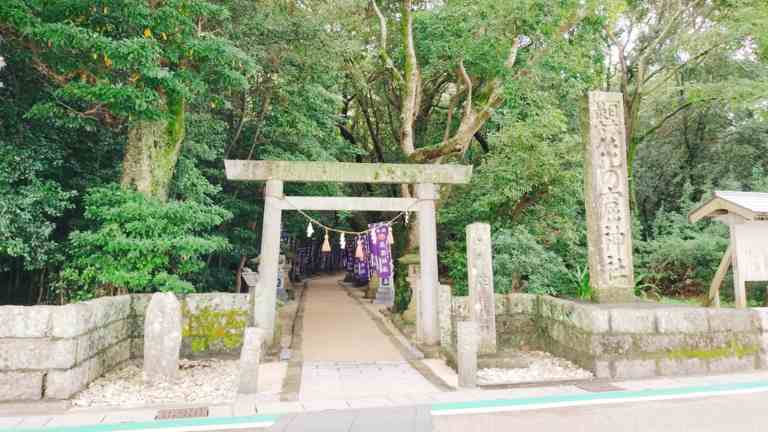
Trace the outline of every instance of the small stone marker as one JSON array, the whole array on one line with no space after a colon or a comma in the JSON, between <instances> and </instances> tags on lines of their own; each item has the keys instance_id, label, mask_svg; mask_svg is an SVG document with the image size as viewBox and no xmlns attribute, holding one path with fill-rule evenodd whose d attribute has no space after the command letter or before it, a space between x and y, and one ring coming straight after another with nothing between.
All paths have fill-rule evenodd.
<instances>
[{"instance_id":1,"label":"small stone marker","mask_svg":"<svg viewBox=\"0 0 768 432\"><path fill-rule=\"evenodd\" d=\"M285 270L287 266L287 259L285 255L281 254L279 257L279 261L277 275L277 280L276 284L277 288L277 298L284 302L288 301L289 296L286 290L288 281L289 280L285 277L287 273Z\"/></svg>"},{"instance_id":2,"label":"small stone marker","mask_svg":"<svg viewBox=\"0 0 768 432\"><path fill-rule=\"evenodd\" d=\"M392 278L382 279L377 290L375 298L373 302L375 304L382 304L391 307L394 303L394 298L395 292L394 283Z\"/></svg>"},{"instance_id":3,"label":"small stone marker","mask_svg":"<svg viewBox=\"0 0 768 432\"><path fill-rule=\"evenodd\" d=\"M253 327L249 327L245 329L243 345L241 351L239 370L239 376L238 393L243 394L253 394L258 393L258 384L259 368L261 357L261 350L264 337L264 329Z\"/></svg>"},{"instance_id":4,"label":"small stone marker","mask_svg":"<svg viewBox=\"0 0 768 432\"><path fill-rule=\"evenodd\" d=\"M602 303L626 302L634 300L634 283L631 226L627 164L627 146L625 132L622 94L594 91L588 93L585 113L585 201L587 217L590 282L597 300Z\"/></svg>"},{"instance_id":5,"label":"small stone marker","mask_svg":"<svg viewBox=\"0 0 768 432\"><path fill-rule=\"evenodd\" d=\"M458 381L459 387L466 388L475 388L477 385L477 361L479 345L478 328L477 322L469 321L462 321L457 324L457 353Z\"/></svg>"},{"instance_id":6,"label":"small stone marker","mask_svg":"<svg viewBox=\"0 0 768 432\"><path fill-rule=\"evenodd\" d=\"M480 349L480 353L495 353L497 349L497 341L495 317L495 299L493 279L491 240L491 232L490 225L486 223L474 223L467 226L466 230L467 238L467 255L468 275L470 319L478 324Z\"/></svg>"},{"instance_id":7,"label":"small stone marker","mask_svg":"<svg viewBox=\"0 0 768 432\"><path fill-rule=\"evenodd\" d=\"M144 379L150 383L167 382L175 380L178 375L179 356L182 339L182 317L181 306L174 293L154 293L147 308L144 329Z\"/></svg>"}]
</instances>

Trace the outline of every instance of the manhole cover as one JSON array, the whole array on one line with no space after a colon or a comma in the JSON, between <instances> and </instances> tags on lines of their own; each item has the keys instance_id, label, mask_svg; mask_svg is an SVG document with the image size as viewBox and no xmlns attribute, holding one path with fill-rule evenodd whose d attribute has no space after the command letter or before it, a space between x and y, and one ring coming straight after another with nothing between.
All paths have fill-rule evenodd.
<instances>
[{"instance_id":1,"label":"manhole cover","mask_svg":"<svg viewBox=\"0 0 768 432\"><path fill-rule=\"evenodd\" d=\"M190 418L209 417L209 407L197 407L195 408L166 409L158 411L158 412L155 418L157 420L179 419L184 418Z\"/></svg>"},{"instance_id":2,"label":"manhole cover","mask_svg":"<svg viewBox=\"0 0 768 432\"><path fill-rule=\"evenodd\" d=\"M578 384L577 387L583 390L591 392L606 392L621 391L625 391L626 389L619 387L609 383L584 383L582 384Z\"/></svg>"}]
</instances>

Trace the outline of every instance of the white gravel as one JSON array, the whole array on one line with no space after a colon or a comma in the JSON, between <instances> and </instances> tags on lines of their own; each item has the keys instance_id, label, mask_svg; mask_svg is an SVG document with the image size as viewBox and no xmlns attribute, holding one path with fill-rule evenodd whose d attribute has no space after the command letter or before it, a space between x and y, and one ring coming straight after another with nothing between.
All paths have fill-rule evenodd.
<instances>
[{"instance_id":1,"label":"white gravel","mask_svg":"<svg viewBox=\"0 0 768 432\"><path fill-rule=\"evenodd\" d=\"M144 385L142 374L142 361L134 360L94 381L85 389L76 395L71 401L73 406L87 407L122 406L139 406L163 404L206 403L211 404L228 403L235 400L238 375L238 360L220 360L213 359L196 361L188 360L180 360L179 378L176 382L153 385ZM260 365L259 390L267 394L279 395L283 378L285 374L285 363L269 363Z\"/></svg>"},{"instance_id":2,"label":"white gravel","mask_svg":"<svg viewBox=\"0 0 768 432\"><path fill-rule=\"evenodd\" d=\"M593 374L562 358L555 357L548 353L539 351L533 351L525 353L531 358L531 364L525 368L504 369L496 368L492 368L482 369L478 371L478 383L482 385L508 384L551 381L589 379L593 378Z\"/></svg>"}]
</instances>

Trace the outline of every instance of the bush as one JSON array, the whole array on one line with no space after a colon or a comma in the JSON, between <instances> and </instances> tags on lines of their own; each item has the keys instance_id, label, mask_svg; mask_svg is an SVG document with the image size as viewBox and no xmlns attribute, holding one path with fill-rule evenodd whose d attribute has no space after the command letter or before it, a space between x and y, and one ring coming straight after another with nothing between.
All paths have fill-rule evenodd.
<instances>
[{"instance_id":1,"label":"bush","mask_svg":"<svg viewBox=\"0 0 768 432\"><path fill-rule=\"evenodd\" d=\"M647 242L641 242L638 246L638 274L644 274L643 282L652 285L661 295L675 297L691 297L703 295L708 292L709 285L717 269L728 244L728 239L707 233L701 233L697 237L688 239L672 236L661 237Z\"/></svg>"},{"instance_id":2,"label":"bush","mask_svg":"<svg viewBox=\"0 0 768 432\"><path fill-rule=\"evenodd\" d=\"M62 280L70 291L70 297L77 299L87 298L95 295L97 289L105 289L113 293L121 291L136 292L171 291L179 293L192 292L195 287L186 279L205 267L203 256L226 249L228 245L226 239L210 234L211 229L219 225L231 217L230 213L219 207L192 202L171 201L165 202L148 198L137 192L123 190L115 186L106 188L94 188L87 193L85 201L85 218L92 226L86 230L73 232L69 237L70 261L62 272Z\"/></svg>"},{"instance_id":3,"label":"bush","mask_svg":"<svg viewBox=\"0 0 768 432\"><path fill-rule=\"evenodd\" d=\"M555 295L563 293L574 285L569 279L568 271L562 259L556 254L546 248L523 226L518 226L511 229L504 229L497 232L492 236L493 252L494 291L498 293L507 293L515 289L520 289L531 293ZM458 252L443 254L443 262L449 267L449 271L453 281L454 295L467 295L466 247L457 247L453 245L449 250Z\"/></svg>"},{"instance_id":4,"label":"bush","mask_svg":"<svg viewBox=\"0 0 768 432\"><path fill-rule=\"evenodd\" d=\"M561 294L570 285L568 271L562 259L555 253L547 249L531 234L522 225L511 229L498 231L493 237L494 259L494 282L497 292L504 293L509 292L517 283L528 293L556 295Z\"/></svg>"},{"instance_id":5,"label":"bush","mask_svg":"<svg viewBox=\"0 0 768 432\"><path fill-rule=\"evenodd\" d=\"M680 210L668 211L662 208L657 214L652 227L652 238L645 241L636 241L635 250L635 263L637 278L642 280L646 290L650 289L655 290L657 294L670 297L694 297L706 294L710 284L729 242L727 226L718 222L704 221L694 225L689 222L686 215L692 208L696 207L696 203L685 201Z\"/></svg>"}]
</instances>

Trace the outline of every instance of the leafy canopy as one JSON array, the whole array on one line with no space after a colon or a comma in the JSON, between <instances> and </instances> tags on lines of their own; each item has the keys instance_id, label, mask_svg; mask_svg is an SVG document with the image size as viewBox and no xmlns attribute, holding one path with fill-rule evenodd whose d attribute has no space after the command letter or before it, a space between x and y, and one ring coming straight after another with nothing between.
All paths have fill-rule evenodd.
<instances>
[{"instance_id":1,"label":"leafy canopy","mask_svg":"<svg viewBox=\"0 0 768 432\"><path fill-rule=\"evenodd\" d=\"M34 116L67 118L76 126L90 120L101 120L109 123L125 119L157 119L164 116L167 96L188 100L197 95L204 97L212 104L220 103L220 98L213 90L217 88L241 88L246 86L248 75L253 66L251 60L228 40L205 30L210 25L224 25L229 17L227 9L204 0L167 0L163 2L135 0L103 0L97 1L65 0L54 2L39 0L6 0L0 6L0 22L9 39L27 48L31 63L57 87L53 92L54 101L38 104L30 114Z\"/></svg>"}]
</instances>

